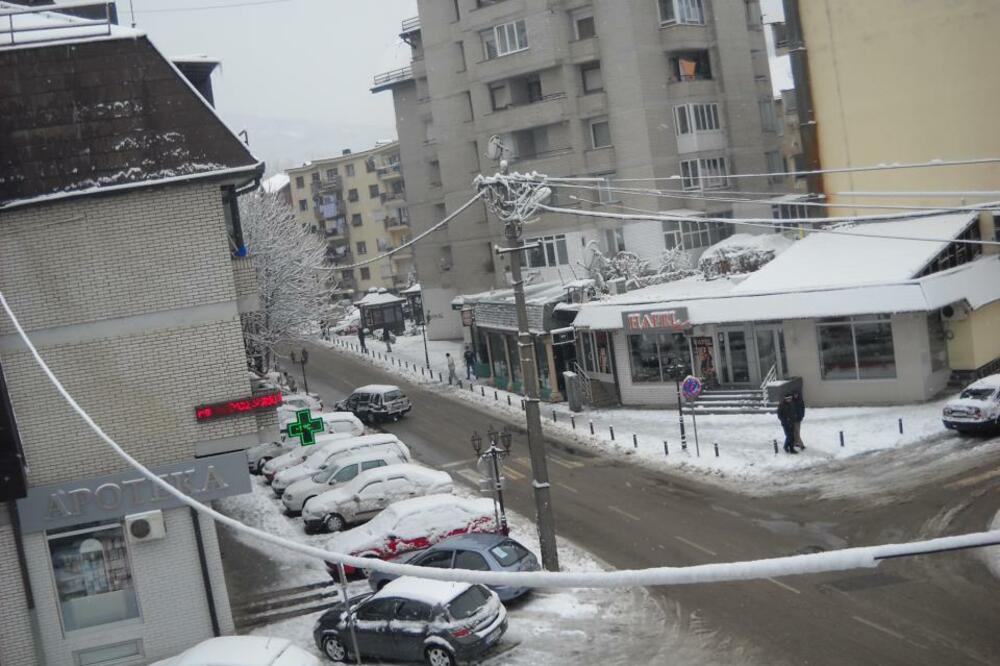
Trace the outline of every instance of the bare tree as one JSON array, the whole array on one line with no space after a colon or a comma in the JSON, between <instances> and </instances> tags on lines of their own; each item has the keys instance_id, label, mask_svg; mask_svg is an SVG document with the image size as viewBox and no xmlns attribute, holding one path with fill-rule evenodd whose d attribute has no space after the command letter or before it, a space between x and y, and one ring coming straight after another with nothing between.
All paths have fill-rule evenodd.
<instances>
[{"instance_id":1,"label":"bare tree","mask_svg":"<svg viewBox=\"0 0 1000 666\"><path fill-rule=\"evenodd\" d=\"M262 359L265 369L272 367L276 348L284 343L303 338L315 324L327 317L329 306L329 293L325 283L330 272L321 268L325 263L326 247L320 236L296 220L293 212L277 195L260 190L240 198L240 213L245 239L255 271L260 299L260 310L244 315L244 332L250 357Z\"/></svg>"}]
</instances>

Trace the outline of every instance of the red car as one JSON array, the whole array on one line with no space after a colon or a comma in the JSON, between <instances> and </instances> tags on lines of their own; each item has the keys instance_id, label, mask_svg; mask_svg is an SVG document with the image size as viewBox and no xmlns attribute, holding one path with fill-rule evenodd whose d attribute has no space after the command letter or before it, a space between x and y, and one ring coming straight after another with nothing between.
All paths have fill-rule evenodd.
<instances>
[{"instance_id":1,"label":"red car","mask_svg":"<svg viewBox=\"0 0 1000 666\"><path fill-rule=\"evenodd\" d=\"M468 533L495 533L499 531L496 522L493 502L489 499L465 499L447 494L436 494L404 500L390 505L366 524L336 534L329 543L329 550L361 557L386 559L408 552L427 548L451 536ZM337 578L337 566L327 562L327 568L331 576ZM345 574L357 573L356 567L345 566Z\"/></svg>"}]
</instances>

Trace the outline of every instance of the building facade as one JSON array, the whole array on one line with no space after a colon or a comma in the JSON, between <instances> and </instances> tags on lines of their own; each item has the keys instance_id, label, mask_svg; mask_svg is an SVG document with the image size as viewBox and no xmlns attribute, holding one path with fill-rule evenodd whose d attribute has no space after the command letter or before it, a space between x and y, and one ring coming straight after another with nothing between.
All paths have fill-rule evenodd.
<instances>
[{"instance_id":1,"label":"building facade","mask_svg":"<svg viewBox=\"0 0 1000 666\"><path fill-rule=\"evenodd\" d=\"M768 161L780 156L766 52L758 3L702 0L527 0L434 2L418 1L419 17L403 22L402 35L412 47L412 65L375 77L373 91L393 91L403 168L407 175L407 201L415 234L425 230L469 199L474 175L497 171L497 162L485 157L490 138L496 136L513 171L602 178L605 184L581 189L555 188L556 206L618 211L620 205L667 211L680 210L692 221L632 224L561 214L545 214L525 232L525 241L540 240L544 249L527 257L528 278L543 281L583 278L594 247L610 254L627 249L655 263L664 249L680 246L695 254L715 240L722 229L697 222L699 213L769 215L769 206L706 201L705 190L740 189L730 172L766 172ZM456 294L507 285L504 262L493 259L492 245L502 240L502 228L477 205L414 249L426 309L442 313ZM660 198L615 192L610 179L664 179L680 175L666 186L676 191ZM431 338L459 337L461 330L454 318L434 320L428 330ZM766 179L753 190L780 191Z\"/></svg>"},{"instance_id":2,"label":"building facade","mask_svg":"<svg viewBox=\"0 0 1000 666\"><path fill-rule=\"evenodd\" d=\"M410 239L410 230L398 141L392 142L358 153L345 150L341 156L314 161L289 171L291 203L298 222L308 226L327 240L329 262L335 267L352 265L398 247ZM363 295L372 287L398 290L407 286L413 269L413 256L410 250L394 253L390 260L356 268L336 268L330 283L336 295L347 297Z\"/></svg>"},{"instance_id":3,"label":"building facade","mask_svg":"<svg viewBox=\"0 0 1000 666\"><path fill-rule=\"evenodd\" d=\"M274 408L217 419L198 418L198 406L252 397L240 315L258 306L250 258L243 243L236 203L241 188L255 185L264 167L222 122L202 94L138 31L86 22L42 9L10 16L12 44L0 45L0 81L0 106L5 124L0 147L0 290L48 365L93 419L135 458L182 491L205 502L250 490L243 449L278 436ZM7 316L1 316L0 337L4 422L0 442L4 452L17 448L27 487L16 495L6 483L0 515L0 583L4 590L0 624L0 663L81 666L85 664L142 664L172 655L199 641L234 630L214 523L181 506L126 465L73 412L42 373ZM0 1L0 12L21 9Z\"/></svg>"}]
</instances>

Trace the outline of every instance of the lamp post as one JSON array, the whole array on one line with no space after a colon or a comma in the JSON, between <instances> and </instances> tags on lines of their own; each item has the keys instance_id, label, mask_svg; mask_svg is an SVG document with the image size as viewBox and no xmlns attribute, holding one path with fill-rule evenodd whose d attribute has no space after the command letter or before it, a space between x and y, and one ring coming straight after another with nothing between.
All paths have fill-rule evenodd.
<instances>
[{"instance_id":1,"label":"lamp post","mask_svg":"<svg viewBox=\"0 0 1000 666\"><path fill-rule=\"evenodd\" d=\"M299 357L297 357L294 349L290 354L290 358L293 363L299 363L301 369L303 380L304 392L308 394L308 385L305 368L308 358L308 354L307 349L303 348Z\"/></svg>"},{"instance_id":2,"label":"lamp post","mask_svg":"<svg viewBox=\"0 0 1000 666\"><path fill-rule=\"evenodd\" d=\"M430 367L429 354L426 334L427 322L431 315L430 311L426 311L423 318L421 330L422 330L423 344L425 356L426 369L430 370L431 366Z\"/></svg>"},{"instance_id":3,"label":"lamp post","mask_svg":"<svg viewBox=\"0 0 1000 666\"><path fill-rule=\"evenodd\" d=\"M503 485L500 471L503 459L509 455L512 442L512 434L506 426L503 431L497 432L491 424L487 433L490 445L488 449L482 451L482 438L475 430L470 439L471 443L480 461L487 461L490 466L491 485L498 518L498 524L504 536L509 536L509 526L506 518L503 494Z\"/></svg>"},{"instance_id":4,"label":"lamp post","mask_svg":"<svg viewBox=\"0 0 1000 666\"><path fill-rule=\"evenodd\" d=\"M558 571L559 566L545 448L538 399L537 372L534 345L530 337L521 268L521 252L535 248L537 244L525 246L520 241L523 224L537 211L537 207L551 195L551 190L538 180L508 177L506 160L500 162L500 174L490 177L477 176L475 183L487 206L504 224L504 235L507 241L507 248L495 248L497 255L509 255L512 284L518 320L518 347L526 397L525 408L528 443L533 478L532 483L543 566L550 571Z\"/></svg>"}]
</instances>

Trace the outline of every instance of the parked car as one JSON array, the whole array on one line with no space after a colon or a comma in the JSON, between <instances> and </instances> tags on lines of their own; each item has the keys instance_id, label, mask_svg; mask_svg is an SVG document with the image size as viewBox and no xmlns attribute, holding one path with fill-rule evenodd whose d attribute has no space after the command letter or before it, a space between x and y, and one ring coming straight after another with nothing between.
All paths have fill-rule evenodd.
<instances>
[{"instance_id":1,"label":"parked car","mask_svg":"<svg viewBox=\"0 0 1000 666\"><path fill-rule=\"evenodd\" d=\"M319 448L307 447L315 450L301 463L280 471L273 478L271 484L276 495L280 497L289 486L300 480L307 479L317 472L327 468L333 461L333 456L343 456L350 452L356 452L364 450L378 450L383 453L394 452L406 462L411 460L409 448L392 434L375 434L323 443Z\"/></svg>"},{"instance_id":2,"label":"parked car","mask_svg":"<svg viewBox=\"0 0 1000 666\"><path fill-rule=\"evenodd\" d=\"M501 534L473 533L450 537L423 551L416 551L392 558L388 561L436 568L510 572L539 571L540 565L535 555L517 541ZM517 598L529 592L531 588L490 585L491 589L498 594L502 602ZM369 577L369 584L375 592L399 576L373 571Z\"/></svg>"},{"instance_id":3,"label":"parked car","mask_svg":"<svg viewBox=\"0 0 1000 666\"><path fill-rule=\"evenodd\" d=\"M414 661L423 659L431 666L453 666L458 662L478 658L495 646L507 630L507 612L497 595L484 586L476 584L435 581L404 577L390 583L377 593L352 599L349 611L343 603L333 606L318 619L312 631L317 647L334 662L354 660L352 630L357 641L357 648L363 658Z\"/></svg>"},{"instance_id":4,"label":"parked car","mask_svg":"<svg viewBox=\"0 0 1000 666\"><path fill-rule=\"evenodd\" d=\"M410 411L412 406L410 401L398 387L390 385L368 385L356 389L348 398L337 403L335 409L352 412L365 423L391 420L396 421Z\"/></svg>"},{"instance_id":5,"label":"parked car","mask_svg":"<svg viewBox=\"0 0 1000 666\"><path fill-rule=\"evenodd\" d=\"M347 525L367 521L395 502L434 494L451 493L453 489L452 479L447 473L412 464L404 464L377 468L361 472L353 479L337 486L305 503L302 513L307 531L325 530L332 532L342 531Z\"/></svg>"},{"instance_id":6,"label":"parked car","mask_svg":"<svg viewBox=\"0 0 1000 666\"><path fill-rule=\"evenodd\" d=\"M289 438L286 431L288 423L295 420L295 410L288 410L284 411L279 407L279 423L281 430L281 440L276 442L269 442L258 445L247 450L248 463L251 473L261 474L266 463L275 458L300 448L300 441L296 438ZM325 434L336 434L353 437L364 435L364 425L351 412L324 412L316 416L323 419Z\"/></svg>"},{"instance_id":7,"label":"parked car","mask_svg":"<svg viewBox=\"0 0 1000 666\"><path fill-rule=\"evenodd\" d=\"M1000 374L994 374L975 381L963 390L958 397L946 403L942 415L944 427L962 432L975 432L1000 431Z\"/></svg>"},{"instance_id":8,"label":"parked car","mask_svg":"<svg viewBox=\"0 0 1000 666\"><path fill-rule=\"evenodd\" d=\"M335 455L327 461L323 468L307 478L298 480L287 487L281 496L286 512L293 515L299 514L307 501L328 491L334 486L352 480L361 472L381 467L409 462L409 458L403 456L401 452L390 444L360 451L352 451Z\"/></svg>"},{"instance_id":9,"label":"parked car","mask_svg":"<svg viewBox=\"0 0 1000 666\"><path fill-rule=\"evenodd\" d=\"M366 524L335 535L327 544L330 550L355 556L385 559L415 550L425 549L445 539L459 534L498 531L492 499L483 498L467 499L448 494L437 494L395 502ZM322 496L306 504L303 515L309 514L312 505L321 501ZM328 564L327 568L333 578L338 578L336 565ZM344 573L354 574L355 568L347 566ZM318 510L315 515L324 513Z\"/></svg>"},{"instance_id":10,"label":"parked car","mask_svg":"<svg viewBox=\"0 0 1000 666\"><path fill-rule=\"evenodd\" d=\"M315 412L321 412L323 409L323 402L320 396L315 393L301 393L293 393L283 394L282 399L282 405L293 409L294 410L309 409Z\"/></svg>"},{"instance_id":11,"label":"parked car","mask_svg":"<svg viewBox=\"0 0 1000 666\"><path fill-rule=\"evenodd\" d=\"M176 656L153 663L152 666L321 666L320 660L293 644L288 639L262 636L226 636L206 640Z\"/></svg>"},{"instance_id":12,"label":"parked car","mask_svg":"<svg viewBox=\"0 0 1000 666\"><path fill-rule=\"evenodd\" d=\"M322 448L334 442L350 439L360 438L350 433L334 433L315 436L315 444L308 446L299 446L271 460L263 466L262 471L268 483L272 483L278 473L302 463Z\"/></svg>"}]
</instances>

